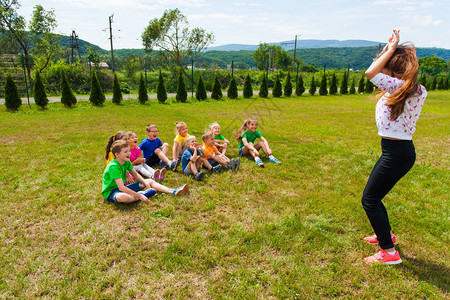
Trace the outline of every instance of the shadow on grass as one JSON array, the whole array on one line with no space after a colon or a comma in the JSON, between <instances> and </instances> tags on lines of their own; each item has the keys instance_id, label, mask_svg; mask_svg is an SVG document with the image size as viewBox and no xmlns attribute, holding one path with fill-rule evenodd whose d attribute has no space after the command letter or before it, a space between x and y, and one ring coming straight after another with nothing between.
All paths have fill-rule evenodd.
<instances>
[{"instance_id":1,"label":"shadow on grass","mask_svg":"<svg viewBox=\"0 0 450 300\"><path fill-rule=\"evenodd\" d=\"M450 268L443 265L436 264L422 259L408 256L402 253L401 249L398 249L399 253L403 260L408 263L401 264L402 270L406 273L412 273L417 276L419 280L427 282L437 287L445 293L448 293L450 289Z\"/></svg>"}]
</instances>

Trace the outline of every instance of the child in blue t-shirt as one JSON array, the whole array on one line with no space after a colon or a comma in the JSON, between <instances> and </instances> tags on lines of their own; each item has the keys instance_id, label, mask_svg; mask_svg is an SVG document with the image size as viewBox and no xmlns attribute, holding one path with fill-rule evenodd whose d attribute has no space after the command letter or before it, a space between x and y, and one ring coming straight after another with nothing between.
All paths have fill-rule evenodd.
<instances>
[{"instance_id":1,"label":"child in blue t-shirt","mask_svg":"<svg viewBox=\"0 0 450 300\"><path fill-rule=\"evenodd\" d=\"M257 165L261 167L265 167L263 163L259 156L259 150L262 149L265 154L269 157L269 161L278 164L282 164L273 155L272 151L269 146L268 142L257 129L258 125L258 120L255 118L250 118L245 120L243 124L239 130L236 136L239 142L239 154L242 156L251 155L254 159ZM255 141L258 137L261 140L255 144Z\"/></svg>"},{"instance_id":2,"label":"child in blue t-shirt","mask_svg":"<svg viewBox=\"0 0 450 300\"><path fill-rule=\"evenodd\" d=\"M212 167L210 163L204 157L205 155L202 149L202 144L198 143L195 136L188 136L185 141L186 149L183 153L181 160L183 174L188 175L194 175L194 179L201 182L206 174L200 170L202 165L213 173L219 170L222 167L219 165Z\"/></svg>"},{"instance_id":3,"label":"child in blue t-shirt","mask_svg":"<svg viewBox=\"0 0 450 300\"><path fill-rule=\"evenodd\" d=\"M143 151L143 155L146 160L146 164L150 166L158 165L162 167L169 166L173 172L175 171L180 161L176 160L170 161L167 156L169 148L168 142L163 144L159 138L157 137L158 133L158 127L154 124L149 124L146 128L148 138L144 139L138 147Z\"/></svg>"},{"instance_id":4,"label":"child in blue t-shirt","mask_svg":"<svg viewBox=\"0 0 450 300\"><path fill-rule=\"evenodd\" d=\"M131 203L139 200L145 203L149 203L148 198L156 194L157 191L165 193L170 193L176 195L181 195L188 192L188 185L186 184L174 189L169 188L158 183L151 179L143 179L142 176L137 173L130 161L131 154L129 144L127 141L119 140L112 143L111 150L115 158L109 163L104 172L103 177L102 194L105 199L110 202L115 203L119 202L124 203ZM137 182L127 185L125 185L127 171L131 172ZM145 191L140 191L145 188Z\"/></svg>"}]
</instances>

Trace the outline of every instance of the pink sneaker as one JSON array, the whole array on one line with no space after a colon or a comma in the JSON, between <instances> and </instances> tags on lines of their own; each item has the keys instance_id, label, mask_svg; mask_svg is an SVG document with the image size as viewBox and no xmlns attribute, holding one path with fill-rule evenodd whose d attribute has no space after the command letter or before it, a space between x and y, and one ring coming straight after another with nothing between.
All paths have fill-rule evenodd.
<instances>
[{"instance_id":1,"label":"pink sneaker","mask_svg":"<svg viewBox=\"0 0 450 300\"><path fill-rule=\"evenodd\" d=\"M166 173L166 168L162 168L160 171L159 177L159 181L163 181Z\"/></svg>"},{"instance_id":2,"label":"pink sneaker","mask_svg":"<svg viewBox=\"0 0 450 300\"><path fill-rule=\"evenodd\" d=\"M393 255L391 255L382 249L381 250L381 247L379 252L372 256L366 257L363 261L368 264L378 263L392 265L396 264L400 264L402 261L401 259L398 251Z\"/></svg>"},{"instance_id":3,"label":"pink sneaker","mask_svg":"<svg viewBox=\"0 0 450 300\"><path fill-rule=\"evenodd\" d=\"M364 237L363 240L371 244L379 244L379 242L376 235L374 235L372 236ZM393 245L397 245L396 235L392 235L392 242L395 244Z\"/></svg>"},{"instance_id":4,"label":"pink sneaker","mask_svg":"<svg viewBox=\"0 0 450 300\"><path fill-rule=\"evenodd\" d=\"M161 180L160 177L160 170L158 169L156 170L155 171L153 175L153 179L157 182L159 182Z\"/></svg>"}]
</instances>

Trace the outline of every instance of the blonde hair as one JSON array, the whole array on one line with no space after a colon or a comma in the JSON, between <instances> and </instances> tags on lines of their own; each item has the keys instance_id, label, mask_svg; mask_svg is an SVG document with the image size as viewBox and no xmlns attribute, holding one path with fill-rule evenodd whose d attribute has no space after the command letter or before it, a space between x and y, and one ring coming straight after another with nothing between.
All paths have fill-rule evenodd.
<instances>
[{"instance_id":1,"label":"blonde hair","mask_svg":"<svg viewBox=\"0 0 450 300\"><path fill-rule=\"evenodd\" d=\"M253 118L250 118L246 119L241 127L238 131L235 136L235 138L239 140L241 139L241 135L248 130L248 124L252 123L250 122L254 122L258 123L258 121L257 119L252 117Z\"/></svg>"},{"instance_id":2,"label":"blonde hair","mask_svg":"<svg viewBox=\"0 0 450 300\"><path fill-rule=\"evenodd\" d=\"M187 126L185 122L175 122L176 126L176 134L179 134L180 129L184 126L188 127Z\"/></svg>"},{"instance_id":3,"label":"blonde hair","mask_svg":"<svg viewBox=\"0 0 450 300\"><path fill-rule=\"evenodd\" d=\"M196 141L196 137L192 135L191 135L185 139L185 145L189 144L193 141Z\"/></svg>"},{"instance_id":4,"label":"blonde hair","mask_svg":"<svg viewBox=\"0 0 450 300\"><path fill-rule=\"evenodd\" d=\"M130 139L132 134L133 135L138 136L134 133L136 132L130 131L125 133L129 136Z\"/></svg>"},{"instance_id":5,"label":"blonde hair","mask_svg":"<svg viewBox=\"0 0 450 300\"><path fill-rule=\"evenodd\" d=\"M387 99L387 106L391 107L390 117L390 121L394 121L403 113L406 100L413 95L417 93L421 94L422 92L420 85L417 81L419 70L419 65L414 45L410 42L407 42L397 47L392 55L387 62L384 67L392 72L393 77L399 78L404 81L400 88L390 95L386 97ZM386 91L379 91L374 97L378 99L385 95ZM385 52L383 51L376 57L379 57Z\"/></svg>"},{"instance_id":6,"label":"blonde hair","mask_svg":"<svg viewBox=\"0 0 450 300\"><path fill-rule=\"evenodd\" d=\"M209 130L211 130L212 131L214 127L219 127L220 129L220 125L217 123L219 122L215 122L209 125Z\"/></svg>"},{"instance_id":7,"label":"blonde hair","mask_svg":"<svg viewBox=\"0 0 450 300\"><path fill-rule=\"evenodd\" d=\"M202 140L204 141L209 138L214 137L214 136L213 132L208 130L209 131L204 132L204 134L202 136Z\"/></svg>"}]
</instances>

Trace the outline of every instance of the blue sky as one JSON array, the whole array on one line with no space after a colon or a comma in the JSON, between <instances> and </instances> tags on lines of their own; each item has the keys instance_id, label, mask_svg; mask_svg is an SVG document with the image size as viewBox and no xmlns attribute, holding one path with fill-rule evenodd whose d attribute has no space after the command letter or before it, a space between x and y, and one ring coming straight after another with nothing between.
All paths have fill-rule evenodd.
<instances>
[{"instance_id":1,"label":"blue sky","mask_svg":"<svg viewBox=\"0 0 450 300\"><path fill-rule=\"evenodd\" d=\"M34 5L40 4L47 10L54 9L58 25L55 32L70 35L73 29L77 32L79 38L95 44L105 49L109 49L108 17L113 14L114 48L142 48L141 35L150 20L161 17L165 9L179 8L187 17L191 27L201 27L214 34L215 38L214 46L229 44L258 44L262 42L276 42L294 39L294 35L300 35L298 43L303 39L336 39L340 40L357 39L385 42L393 28L401 29L401 41L412 41L417 47L438 47L450 49L449 19L450 11L450 0L435 1L379 0L372 1L362 0L338 0L334 1L322 0L309 1L295 0L228 1L204 0L158 0L154 1L134 0L17 0L22 5L19 11L29 22Z\"/></svg>"}]
</instances>

